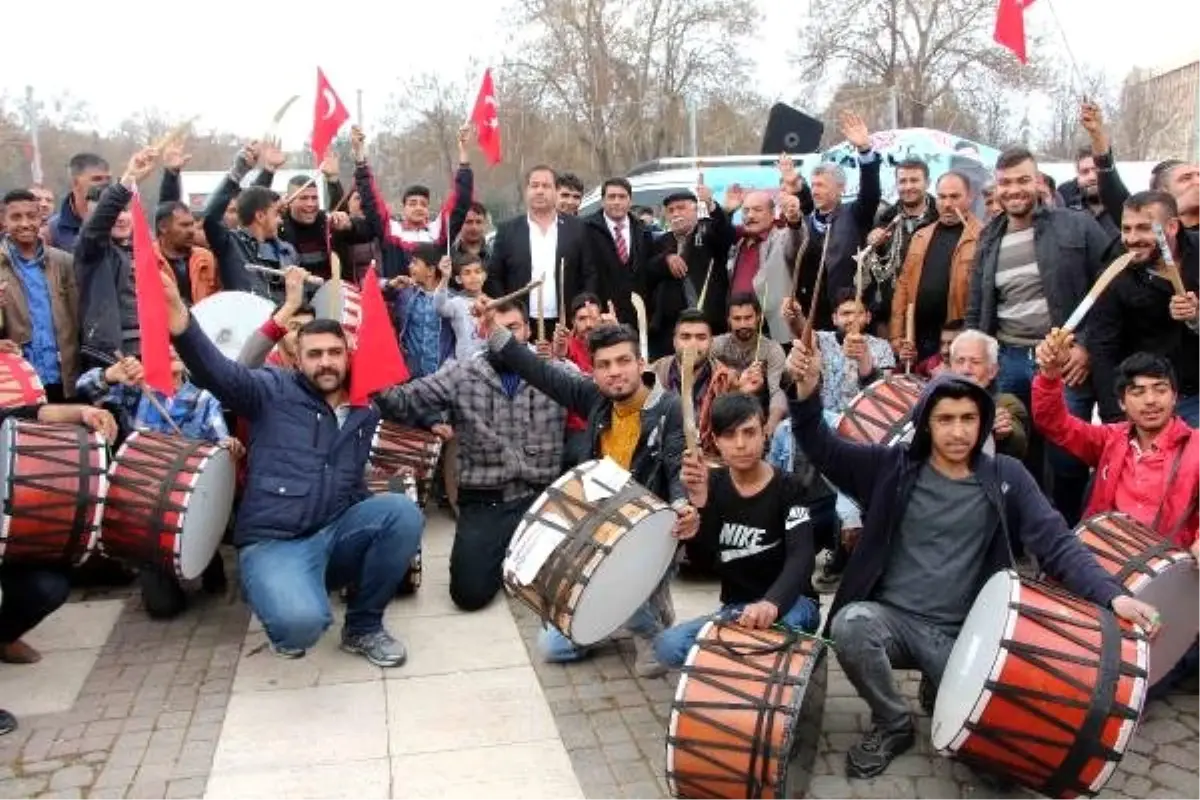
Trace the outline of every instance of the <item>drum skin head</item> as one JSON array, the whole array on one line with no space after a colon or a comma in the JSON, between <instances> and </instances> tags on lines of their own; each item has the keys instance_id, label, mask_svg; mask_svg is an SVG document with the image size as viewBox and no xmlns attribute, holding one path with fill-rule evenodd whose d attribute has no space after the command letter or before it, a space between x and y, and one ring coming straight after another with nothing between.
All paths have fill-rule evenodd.
<instances>
[{"instance_id":1,"label":"drum skin head","mask_svg":"<svg viewBox=\"0 0 1200 800\"><path fill-rule=\"evenodd\" d=\"M206 461L203 469L196 477L178 546L180 570L185 579L197 578L202 574L219 546L231 516L234 498L236 469L229 452L223 448L216 448Z\"/></svg>"},{"instance_id":2,"label":"drum skin head","mask_svg":"<svg viewBox=\"0 0 1200 800\"><path fill-rule=\"evenodd\" d=\"M227 358L236 361L246 341L270 318L274 311L274 304L268 299L248 292L224 291L201 300L192 307L191 313L206 335Z\"/></svg>"}]
</instances>

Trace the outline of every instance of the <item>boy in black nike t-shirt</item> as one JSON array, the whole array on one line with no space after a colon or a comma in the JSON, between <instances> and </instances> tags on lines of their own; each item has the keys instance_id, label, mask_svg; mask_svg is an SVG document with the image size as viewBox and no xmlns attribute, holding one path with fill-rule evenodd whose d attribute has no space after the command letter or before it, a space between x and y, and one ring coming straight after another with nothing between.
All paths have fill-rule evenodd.
<instances>
[{"instance_id":1,"label":"boy in black nike t-shirt","mask_svg":"<svg viewBox=\"0 0 1200 800\"><path fill-rule=\"evenodd\" d=\"M718 397L712 406L711 423L718 449L726 467L710 470L698 453L685 452L681 476L692 505L700 511L699 542L702 551L714 553L721 586L719 617L749 628L767 628L778 622L795 629L813 633L820 624L819 602L810 582L816 558L809 507L830 495L830 489L814 474L811 480L775 469L763 459L766 444L765 421L760 402L747 394L731 393ZM711 617L702 617L673 626L655 638L655 653L661 665L681 667L699 632Z\"/></svg>"}]
</instances>

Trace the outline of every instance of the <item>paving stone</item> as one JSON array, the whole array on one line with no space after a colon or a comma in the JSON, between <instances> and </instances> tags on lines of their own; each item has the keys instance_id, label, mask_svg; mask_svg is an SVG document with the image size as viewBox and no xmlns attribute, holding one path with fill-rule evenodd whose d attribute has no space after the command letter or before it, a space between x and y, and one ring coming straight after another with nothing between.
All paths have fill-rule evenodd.
<instances>
[{"instance_id":1,"label":"paving stone","mask_svg":"<svg viewBox=\"0 0 1200 800\"><path fill-rule=\"evenodd\" d=\"M918 777L915 783L915 796L921 798L957 798L961 796L959 785L956 781L945 777Z\"/></svg>"},{"instance_id":2,"label":"paving stone","mask_svg":"<svg viewBox=\"0 0 1200 800\"><path fill-rule=\"evenodd\" d=\"M22 763L21 770L24 775L35 775L54 772L64 767L66 762L56 759L50 760Z\"/></svg>"},{"instance_id":3,"label":"paving stone","mask_svg":"<svg viewBox=\"0 0 1200 800\"><path fill-rule=\"evenodd\" d=\"M171 781L168 785L166 794L166 798L203 798L207 783L207 779L203 777L191 778Z\"/></svg>"},{"instance_id":4,"label":"paving stone","mask_svg":"<svg viewBox=\"0 0 1200 800\"><path fill-rule=\"evenodd\" d=\"M819 776L813 778L810 783L808 795L815 798L852 798L856 796L849 780L841 776Z\"/></svg>"},{"instance_id":5,"label":"paving stone","mask_svg":"<svg viewBox=\"0 0 1200 800\"><path fill-rule=\"evenodd\" d=\"M141 800L148 798L161 798L165 797L167 785L165 781L135 783L126 790L125 797Z\"/></svg>"},{"instance_id":6,"label":"paving stone","mask_svg":"<svg viewBox=\"0 0 1200 800\"><path fill-rule=\"evenodd\" d=\"M156 724L156 730L162 730L184 728L188 726L191 721L192 712L189 704L189 709L184 711L175 711L163 713L158 716Z\"/></svg>"},{"instance_id":7,"label":"paving stone","mask_svg":"<svg viewBox=\"0 0 1200 800\"><path fill-rule=\"evenodd\" d=\"M1192 770L1181 769L1175 765L1163 763L1156 765L1151 776L1154 781L1179 792L1183 792L1186 797L1200 796L1200 780L1194 766Z\"/></svg>"},{"instance_id":8,"label":"paving stone","mask_svg":"<svg viewBox=\"0 0 1200 800\"><path fill-rule=\"evenodd\" d=\"M1141 734L1156 744L1165 744L1184 740L1192 737L1191 731L1175 719L1162 719L1143 726Z\"/></svg>"},{"instance_id":9,"label":"paving stone","mask_svg":"<svg viewBox=\"0 0 1200 800\"><path fill-rule=\"evenodd\" d=\"M660 784L656 781L644 781L640 782L621 785L626 797L637 798L658 798L664 796L663 790Z\"/></svg>"},{"instance_id":10,"label":"paving stone","mask_svg":"<svg viewBox=\"0 0 1200 800\"><path fill-rule=\"evenodd\" d=\"M612 764L623 762L637 760L643 757L637 745L631 741L630 742L605 744L602 748L607 759Z\"/></svg>"},{"instance_id":11,"label":"paving stone","mask_svg":"<svg viewBox=\"0 0 1200 800\"><path fill-rule=\"evenodd\" d=\"M59 798L63 800L70 800L83 797L82 791L78 788L66 788L64 789L54 790L41 793L36 797L41 798Z\"/></svg>"},{"instance_id":12,"label":"paving stone","mask_svg":"<svg viewBox=\"0 0 1200 800\"><path fill-rule=\"evenodd\" d=\"M112 787L119 787L123 789L132 782L137 772L137 766L115 766L108 764L100 773L93 784L93 788Z\"/></svg>"},{"instance_id":13,"label":"paving stone","mask_svg":"<svg viewBox=\"0 0 1200 800\"><path fill-rule=\"evenodd\" d=\"M26 798L36 795L46 788L48 781L48 776L37 776L12 779L0 782L0 798Z\"/></svg>"},{"instance_id":14,"label":"paving stone","mask_svg":"<svg viewBox=\"0 0 1200 800\"><path fill-rule=\"evenodd\" d=\"M83 765L75 765L56 771L51 777L49 785L50 790L57 790L90 786L94 779L96 773L92 767Z\"/></svg>"}]
</instances>

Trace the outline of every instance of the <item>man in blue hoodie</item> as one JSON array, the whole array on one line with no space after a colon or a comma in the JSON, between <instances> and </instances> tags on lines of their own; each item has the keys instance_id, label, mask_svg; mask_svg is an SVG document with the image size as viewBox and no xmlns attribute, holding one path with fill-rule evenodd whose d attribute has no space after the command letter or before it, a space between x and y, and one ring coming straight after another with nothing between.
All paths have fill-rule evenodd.
<instances>
[{"instance_id":1,"label":"man in blue hoodie","mask_svg":"<svg viewBox=\"0 0 1200 800\"><path fill-rule=\"evenodd\" d=\"M1074 593L1155 634L1158 623L1156 609L1122 593L1040 493L1034 481L1017 459L983 454L983 444L992 428L995 406L988 392L968 378L943 373L928 384L914 411L915 436L907 448L859 444L838 437L824 422L819 391L820 361L797 341L787 362L800 398L790 404L796 442L820 471L864 508L864 525L825 624L842 668L872 712L872 728L847 752L847 777L873 778L913 744L915 727L905 699L898 692L891 673L894 668L919 668L933 689L940 681L954 642L980 588L993 573L1014 566L1007 533L1018 536L1048 574Z\"/></svg>"}]
</instances>

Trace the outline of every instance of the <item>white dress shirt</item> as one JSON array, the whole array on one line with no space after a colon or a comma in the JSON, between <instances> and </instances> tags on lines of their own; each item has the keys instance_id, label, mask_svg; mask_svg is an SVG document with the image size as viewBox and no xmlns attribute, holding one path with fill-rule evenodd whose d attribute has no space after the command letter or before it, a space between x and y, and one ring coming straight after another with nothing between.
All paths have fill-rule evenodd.
<instances>
[{"instance_id":1,"label":"white dress shirt","mask_svg":"<svg viewBox=\"0 0 1200 800\"><path fill-rule=\"evenodd\" d=\"M537 319L538 300L540 292L542 305L542 319L554 319L558 317L558 298L559 290L557 255L558 219L556 214L548 229L544 232L537 221L528 216L528 224L530 232L531 280L543 279L543 284L530 295L528 303L531 318ZM569 304L571 298L565 298Z\"/></svg>"}]
</instances>

